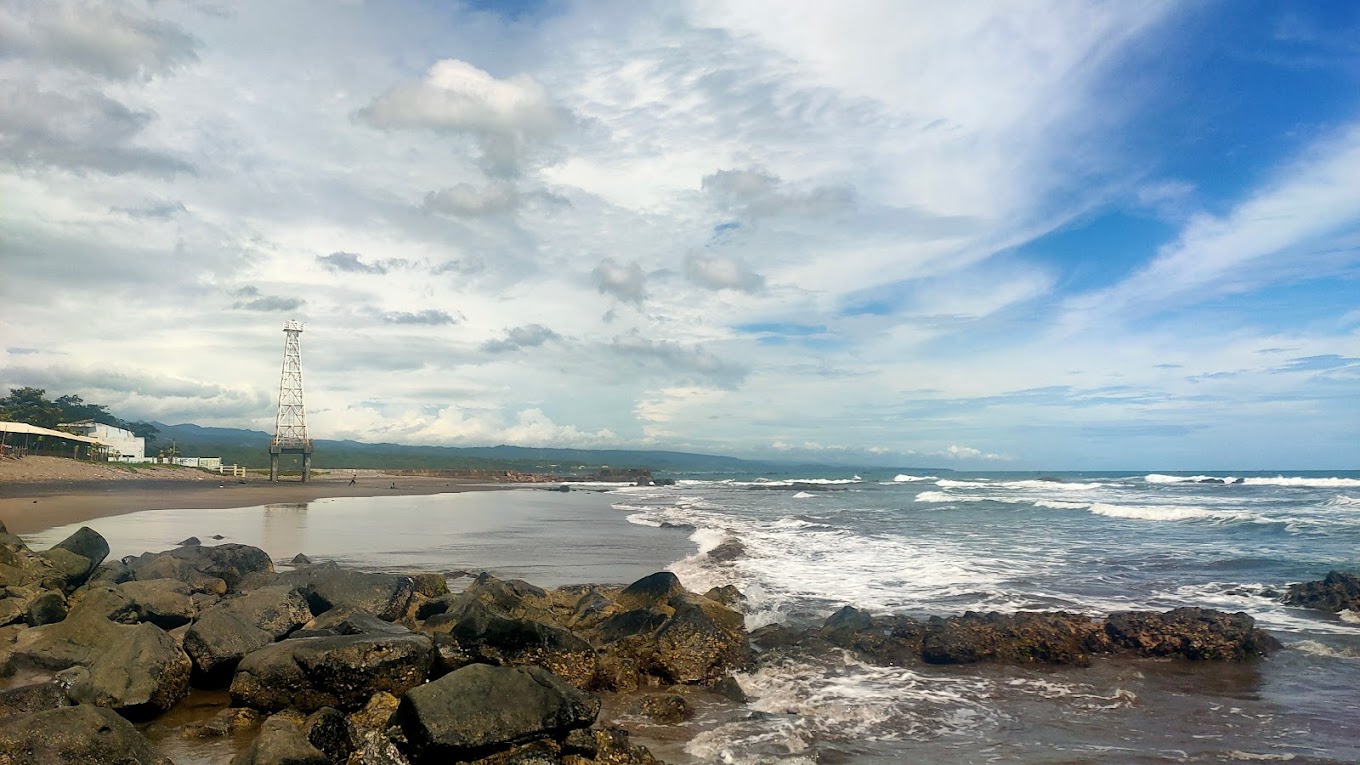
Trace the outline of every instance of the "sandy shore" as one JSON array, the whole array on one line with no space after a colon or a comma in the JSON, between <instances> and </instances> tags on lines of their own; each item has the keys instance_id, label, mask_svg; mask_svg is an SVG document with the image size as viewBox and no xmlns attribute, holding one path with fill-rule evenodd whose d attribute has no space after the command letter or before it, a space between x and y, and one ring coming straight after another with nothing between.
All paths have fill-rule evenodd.
<instances>
[{"instance_id":1,"label":"sandy shore","mask_svg":"<svg viewBox=\"0 0 1360 765\"><path fill-rule=\"evenodd\" d=\"M416 495L513 488L520 484L498 484L456 479L381 475L373 471L361 471L356 485L349 484L353 470L315 478L304 485L295 477L286 482L271 483L260 477L234 478L202 474L202 478L124 478L116 480L56 480L0 481L0 520L12 534L28 534L63 525L146 510L250 507L269 504L306 502L320 498Z\"/></svg>"}]
</instances>

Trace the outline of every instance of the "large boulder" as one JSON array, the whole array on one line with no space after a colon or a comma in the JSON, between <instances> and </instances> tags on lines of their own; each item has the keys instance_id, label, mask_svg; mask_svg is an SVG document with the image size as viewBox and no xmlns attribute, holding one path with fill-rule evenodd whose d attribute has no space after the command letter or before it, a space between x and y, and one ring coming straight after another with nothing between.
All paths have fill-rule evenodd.
<instances>
[{"instance_id":1,"label":"large boulder","mask_svg":"<svg viewBox=\"0 0 1360 765\"><path fill-rule=\"evenodd\" d=\"M676 575L666 570L645 577L631 584L618 594L616 601L624 610L644 609L656 609L664 606L677 596L685 593L686 591Z\"/></svg>"},{"instance_id":2,"label":"large boulder","mask_svg":"<svg viewBox=\"0 0 1360 765\"><path fill-rule=\"evenodd\" d=\"M267 553L256 547L233 543L211 546L182 546L165 552L145 554L124 560L133 577L139 580L169 578L184 582L197 591L210 592L240 591L253 575L272 573L274 569Z\"/></svg>"},{"instance_id":3,"label":"large boulder","mask_svg":"<svg viewBox=\"0 0 1360 765\"><path fill-rule=\"evenodd\" d=\"M447 632L473 661L504 666L532 665L543 667L577 688L586 689L594 686L599 667L599 658L589 643L565 630L527 619L516 619L500 615L479 605L470 609Z\"/></svg>"},{"instance_id":4,"label":"large boulder","mask_svg":"<svg viewBox=\"0 0 1360 765\"><path fill-rule=\"evenodd\" d=\"M140 624L125 629L124 634L89 665L89 701L130 714L166 711L189 692L191 661L175 640L164 631L150 624Z\"/></svg>"},{"instance_id":5,"label":"large boulder","mask_svg":"<svg viewBox=\"0 0 1360 765\"><path fill-rule=\"evenodd\" d=\"M750 659L749 638L742 615L714 601L699 597L681 596L670 601L675 613L659 627L652 638L655 646L654 662L662 677L673 683L690 684L708 684L719 680L732 672L746 667Z\"/></svg>"},{"instance_id":6,"label":"large boulder","mask_svg":"<svg viewBox=\"0 0 1360 765\"><path fill-rule=\"evenodd\" d=\"M1348 572L1330 571L1323 580L1300 583L1290 585L1283 601L1287 605L1336 612L1347 610L1360 612L1360 576Z\"/></svg>"},{"instance_id":7,"label":"large boulder","mask_svg":"<svg viewBox=\"0 0 1360 765\"><path fill-rule=\"evenodd\" d=\"M318 614L341 607L370 613L386 621L395 621L405 615L415 589L412 578L404 575L364 572L341 567L332 562L297 569L279 574L278 581L282 584L293 586L302 592L313 612Z\"/></svg>"},{"instance_id":8,"label":"large boulder","mask_svg":"<svg viewBox=\"0 0 1360 765\"><path fill-rule=\"evenodd\" d=\"M312 745L302 727L294 720L279 715L264 721L254 741L231 761L231 765L332 765L332 759Z\"/></svg>"},{"instance_id":9,"label":"large boulder","mask_svg":"<svg viewBox=\"0 0 1360 765\"><path fill-rule=\"evenodd\" d=\"M71 689L73 698L133 714L166 710L188 693L191 662L174 638L152 624L125 625L112 623L94 613L74 613L60 623L30 629L16 641L12 660L16 665L58 670L79 666L87 670L89 675Z\"/></svg>"},{"instance_id":10,"label":"large boulder","mask_svg":"<svg viewBox=\"0 0 1360 765\"><path fill-rule=\"evenodd\" d=\"M462 592L433 598L422 604L419 614L421 618L447 613L455 619L468 609L479 606L507 617L519 619L530 619L547 623L553 622L553 597L550 592L521 580L502 580L484 572L479 575Z\"/></svg>"},{"instance_id":11,"label":"large boulder","mask_svg":"<svg viewBox=\"0 0 1360 765\"><path fill-rule=\"evenodd\" d=\"M244 656L279 640L311 619L312 615L302 595L295 588L285 585L260 588L243 596L225 601L205 611L196 623L184 635L184 648L193 661L195 668L210 684L228 679L222 674L232 671Z\"/></svg>"},{"instance_id":12,"label":"large boulder","mask_svg":"<svg viewBox=\"0 0 1360 765\"><path fill-rule=\"evenodd\" d=\"M84 704L42 711L0 724L0 762L17 765L172 765L131 724L112 711Z\"/></svg>"},{"instance_id":13,"label":"large boulder","mask_svg":"<svg viewBox=\"0 0 1360 765\"><path fill-rule=\"evenodd\" d=\"M1089 652L1105 650L1104 634L1099 624L1086 616L1062 612L1001 614L996 612L984 614L969 612L963 616L944 619L935 616L926 623L921 646L921 659L930 664L966 664L980 662L1019 664L1089 665Z\"/></svg>"},{"instance_id":14,"label":"large boulder","mask_svg":"<svg viewBox=\"0 0 1360 765\"><path fill-rule=\"evenodd\" d=\"M125 623L148 622L168 631L189 623L198 615L198 607L188 584L174 579L150 579L114 584L92 583L78 593L80 610L96 610L108 620Z\"/></svg>"},{"instance_id":15,"label":"large boulder","mask_svg":"<svg viewBox=\"0 0 1360 765\"><path fill-rule=\"evenodd\" d=\"M40 555L50 561L67 576L68 587L72 589L85 582L109 554L109 547L106 540L96 532L88 527L82 527L70 536Z\"/></svg>"},{"instance_id":16,"label":"large boulder","mask_svg":"<svg viewBox=\"0 0 1360 765\"><path fill-rule=\"evenodd\" d=\"M395 718L418 757L434 761L467 761L489 756L499 751L537 740L564 737L573 729L589 727L600 712L600 699L574 688L540 667L495 667L475 663L405 693Z\"/></svg>"},{"instance_id":17,"label":"large boulder","mask_svg":"<svg viewBox=\"0 0 1360 765\"><path fill-rule=\"evenodd\" d=\"M6 719L28 715L33 713L72 705L65 684L58 682L51 681L0 690L0 725Z\"/></svg>"},{"instance_id":18,"label":"large boulder","mask_svg":"<svg viewBox=\"0 0 1360 765\"><path fill-rule=\"evenodd\" d=\"M1106 621L1105 631L1116 646L1150 657L1167 657L1194 660L1246 660L1265 655L1282 647L1278 640L1256 627L1253 617L1241 612L1232 614L1199 608L1180 608L1165 613L1145 612L1123 612L1110 615Z\"/></svg>"},{"instance_id":19,"label":"large boulder","mask_svg":"<svg viewBox=\"0 0 1360 765\"><path fill-rule=\"evenodd\" d=\"M362 634L324 637L294 638L264 647L245 656L238 665L230 687L233 704L271 711L292 707L308 713L327 706L343 710L359 709L375 692L384 691L397 695L423 682L429 674L433 653L430 638L409 633L373 635Z\"/></svg>"}]
</instances>

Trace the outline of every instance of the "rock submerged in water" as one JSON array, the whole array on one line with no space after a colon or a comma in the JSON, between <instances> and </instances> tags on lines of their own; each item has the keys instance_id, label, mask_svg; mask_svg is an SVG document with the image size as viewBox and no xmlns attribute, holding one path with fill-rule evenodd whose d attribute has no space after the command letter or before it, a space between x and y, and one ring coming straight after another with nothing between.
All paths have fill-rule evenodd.
<instances>
[{"instance_id":1,"label":"rock submerged in water","mask_svg":"<svg viewBox=\"0 0 1360 765\"><path fill-rule=\"evenodd\" d=\"M1068 612L968 613L954 618L933 617L923 622L900 616L875 617L847 606L831 616L821 627L800 631L777 624L757 631L751 637L772 656L801 651L816 651L828 645L849 650L867 662L882 665L999 663L1017 665L1089 665L1093 656L1122 654L1153 658L1175 658L1192 661L1244 661L1264 656L1282 647L1278 640L1256 627L1253 619L1245 613L1229 614L1208 609L1182 608L1166 612L1118 612L1103 620Z\"/></svg>"},{"instance_id":2,"label":"rock submerged in water","mask_svg":"<svg viewBox=\"0 0 1360 765\"><path fill-rule=\"evenodd\" d=\"M1323 580L1293 584L1289 586L1283 600L1286 605L1335 612L1346 610L1360 612L1360 577L1353 573L1337 571L1330 571Z\"/></svg>"}]
</instances>

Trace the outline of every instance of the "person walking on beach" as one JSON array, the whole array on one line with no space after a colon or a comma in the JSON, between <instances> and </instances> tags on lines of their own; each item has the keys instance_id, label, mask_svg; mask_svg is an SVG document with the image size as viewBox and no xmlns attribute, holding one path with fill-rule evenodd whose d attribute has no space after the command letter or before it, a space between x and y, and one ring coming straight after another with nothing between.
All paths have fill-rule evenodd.
<instances>
[{"instance_id":1,"label":"person walking on beach","mask_svg":"<svg viewBox=\"0 0 1360 765\"><path fill-rule=\"evenodd\" d=\"M353 474L350 482L349 483L350 487L356 485L357 481L357 473L356 473L354 474Z\"/></svg>"}]
</instances>

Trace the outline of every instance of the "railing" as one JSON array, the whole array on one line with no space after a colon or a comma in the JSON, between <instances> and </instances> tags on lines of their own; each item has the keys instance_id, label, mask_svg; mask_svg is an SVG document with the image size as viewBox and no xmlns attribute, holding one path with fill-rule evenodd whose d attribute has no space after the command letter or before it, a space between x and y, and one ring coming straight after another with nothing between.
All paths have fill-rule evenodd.
<instances>
[{"instance_id":1,"label":"railing","mask_svg":"<svg viewBox=\"0 0 1360 765\"><path fill-rule=\"evenodd\" d=\"M234 477L242 477L246 475L246 470L243 466L237 465L218 465L218 472L225 475L229 473Z\"/></svg>"}]
</instances>

